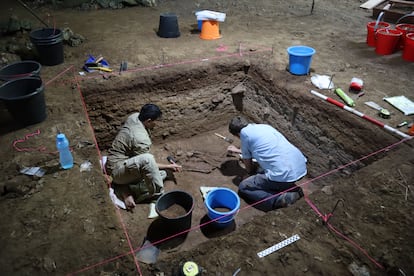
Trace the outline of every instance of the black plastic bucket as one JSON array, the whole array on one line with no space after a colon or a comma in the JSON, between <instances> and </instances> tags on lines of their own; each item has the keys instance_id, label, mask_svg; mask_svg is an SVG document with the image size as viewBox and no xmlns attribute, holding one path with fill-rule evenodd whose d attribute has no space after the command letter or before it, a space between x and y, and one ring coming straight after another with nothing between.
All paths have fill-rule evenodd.
<instances>
[{"instance_id":1,"label":"black plastic bucket","mask_svg":"<svg viewBox=\"0 0 414 276\"><path fill-rule=\"evenodd\" d=\"M39 56L39 60L41 64L50 66L57 65L63 63L64 59L63 44L63 34L60 29L50 28L43 28L35 30L30 33L30 41L34 44Z\"/></svg>"},{"instance_id":2,"label":"black plastic bucket","mask_svg":"<svg viewBox=\"0 0 414 276\"><path fill-rule=\"evenodd\" d=\"M160 16L158 33L157 31L158 36L165 38L175 38L180 36L178 21L177 15L173 13L162 13Z\"/></svg>"},{"instance_id":3,"label":"black plastic bucket","mask_svg":"<svg viewBox=\"0 0 414 276\"><path fill-rule=\"evenodd\" d=\"M0 69L0 80L7 81L19 78L28 77L39 77L41 66L38 62L29 60L25 61L20 61L7 65Z\"/></svg>"},{"instance_id":4,"label":"black plastic bucket","mask_svg":"<svg viewBox=\"0 0 414 276\"><path fill-rule=\"evenodd\" d=\"M41 79L36 77L26 77L9 81L0 86L0 100L3 100L7 109L15 120L24 125L30 125L44 121L47 117L45 100L44 95L44 87Z\"/></svg>"},{"instance_id":5,"label":"black plastic bucket","mask_svg":"<svg viewBox=\"0 0 414 276\"><path fill-rule=\"evenodd\" d=\"M182 232L191 228L192 214L194 207L194 201L192 196L186 192L177 190L163 194L159 199L158 199L155 206L156 212L157 212L165 227L164 229L171 235L176 234ZM182 213L179 212L175 213L173 211L167 215L166 215L165 211L174 208L175 205L183 208Z\"/></svg>"}]
</instances>

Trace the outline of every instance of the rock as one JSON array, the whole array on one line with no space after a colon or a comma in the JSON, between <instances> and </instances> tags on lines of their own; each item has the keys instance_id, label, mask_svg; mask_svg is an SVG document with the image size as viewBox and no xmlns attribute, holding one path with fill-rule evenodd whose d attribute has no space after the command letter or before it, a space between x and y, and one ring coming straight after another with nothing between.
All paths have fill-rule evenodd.
<instances>
[{"instance_id":1,"label":"rock","mask_svg":"<svg viewBox=\"0 0 414 276\"><path fill-rule=\"evenodd\" d=\"M348 266L348 270L350 271L353 276L370 276L370 274L366 266L362 266L360 267L354 262Z\"/></svg>"},{"instance_id":2,"label":"rock","mask_svg":"<svg viewBox=\"0 0 414 276\"><path fill-rule=\"evenodd\" d=\"M3 67L14 62L20 61L22 59L17 55L15 54L2 52L1 54L0 52L0 67Z\"/></svg>"},{"instance_id":3,"label":"rock","mask_svg":"<svg viewBox=\"0 0 414 276\"><path fill-rule=\"evenodd\" d=\"M36 181L34 181L29 177L25 175L19 175L9 180L4 183L4 194L12 193L18 195L23 195L27 194L36 188Z\"/></svg>"},{"instance_id":4,"label":"rock","mask_svg":"<svg viewBox=\"0 0 414 276\"><path fill-rule=\"evenodd\" d=\"M133 0L123 0L122 3L128 5L132 6L137 5L138 5L137 1Z\"/></svg>"},{"instance_id":5,"label":"rock","mask_svg":"<svg viewBox=\"0 0 414 276\"><path fill-rule=\"evenodd\" d=\"M97 0L97 3L103 8L108 8L110 4L111 1L109 0Z\"/></svg>"},{"instance_id":6,"label":"rock","mask_svg":"<svg viewBox=\"0 0 414 276\"><path fill-rule=\"evenodd\" d=\"M8 25L7 28L7 33L13 33L19 31L20 31L21 27L20 22L16 16L11 16L9 19Z\"/></svg>"},{"instance_id":7,"label":"rock","mask_svg":"<svg viewBox=\"0 0 414 276\"><path fill-rule=\"evenodd\" d=\"M156 4L156 0L136 0L138 4L140 4L147 7L154 7L158 6Z\"/></svg>"},{"instance_id":8,"label":"rock","mask_svg":"<svg viewBox=\"0 0 414 276\"><path fill-rule=\"evenodd\" d=\"M32 22L28 20L22 19L20 22L21 29L23 30L30 31L32 28Z\"/></svg>"},{"instance_id":9,"label":"rock","mask_svg":"<svg viewBox=\"0 0 414 276\"><path fill-rule=\"evenodd\" d=\"M234 94L244 94L242 93L246 92L246 88L243 83L240 83L232 89L231 93Z\"/></svg>"},{"instance_id":10,"label":"rock","mask_svg":"<svg viewBox=\"0 0 414 276\"><path fill-rule=\"evenodd\" d=\"M64 28L63 30L62 28L63 40L64 42L70 46L75 47L80 45L81 44L82 44L85 39L84 37L78 34L76 34L69 28Z\"/></svg>"},{"instance_id":11,"label":"rock","mask_svg":"<svg viewBox=\"0 0 414 276\"><path fill-rule=\"evenodd\" d=\"M56 271L56 264L54 260L49 257L45 257L43 260L43 266L44 270L50 273Z\"/></svg>"},{"instance_id":12,"label":"rock","mask_svg":"<svg viewBox=\"0 0 414 276\"><path fill-rule=\"evenodd\" d=\"M321 191L328 195L332 195L333 194L333 190L332 186L326 186L322 188Z\"/></svg>"},{"instance_id":13,"label":"rock","mask_svg":"<svg viewBox=\"0 0 414 276\"><path fill-rule=\"evenodd\" d=\"M119 9L123 8L123 4L120 2L122 1L116 0L112 1L109 2L109 7L113 9Z\"/></svg>"}]
</instances>

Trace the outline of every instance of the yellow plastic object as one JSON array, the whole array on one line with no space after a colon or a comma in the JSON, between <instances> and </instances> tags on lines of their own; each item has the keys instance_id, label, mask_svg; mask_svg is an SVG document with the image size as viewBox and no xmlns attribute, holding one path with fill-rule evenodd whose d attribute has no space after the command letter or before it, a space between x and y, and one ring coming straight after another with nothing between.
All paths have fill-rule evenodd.
<instances>
[{"instance_id":1,"label":"yellow plastic object","mask_svg":"<svg viewBox=\"0 0 414 276\"><path fill-rule=\"evenodd\" d=\"M188 276L194 276L198 275L200 271L198 265L194 262L190 261L186 261L188 262L185 262L182 268L183 275Z\"/></svg>"},{"instance_id":2,"label":"yellow plastic object","mask_svg":"<svg viewBox=\"0 0 414 276\"><path fill-rule=\"evenodd\" d=\"M88 69L94 70L98 70L106 72L112 72L112 69L105 67L88 67Z\"/></svg>"},{"instance_id":3,"label":"yellow plastic object","mask_svg":"<svg viewBox=\"0 0 414 276\"><path fill-rule=\"evenodd\" d=\"M338 88L334 90L336 91L335 92L347 105L352 107L356 105L355 104L352 98L349 97L342 89Z\"/></svg>"}]
</instances>

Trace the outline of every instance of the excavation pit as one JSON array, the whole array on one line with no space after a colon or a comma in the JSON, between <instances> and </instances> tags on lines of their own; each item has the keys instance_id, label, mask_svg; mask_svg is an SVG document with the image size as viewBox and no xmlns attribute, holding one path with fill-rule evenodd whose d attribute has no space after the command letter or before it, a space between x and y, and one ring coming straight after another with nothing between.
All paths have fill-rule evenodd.
<instances>
[{"instance_id":1,"label":"excavation pit","mask_svg":"<svg viewBox=\"0 0 414 276\"><path fill-rule=\"evenodd\" d=\"M293 76L286 71L270 70L267 64L241 61L229 63L212 63L190 66L183 69L178 66L166 68L161 66L152 70L128 73L110 78L85 80L81 84L86 107L100 150L105 154L116 134L118 129L129 114L138 111L143 104L151 102L160 106L163 113L162 119L152 133L153 145L152 151L158 162L167 163L166 157L172 154L185 170L174 174L175 180L166 182L166 190L183 190L194 196L195 206L193 211L192 228L179 250L188 250L209 239L227 234L264 213L254 208L244 208L247 204L242 200L241 209L235 220L235 228L217 230L204 225L207 221L206 212L199 186L212 186L227 187L235 191L240 180L238 176L242 168L236 156L228 156L226 150L229 144L214 134L219 133L235 140L235 145L239 146L239 140L229 134L227 129L229 120L234 116L241 114L258 123L266 123L272 125L282 133L308 157L308 175L299 184L361 158L396 141L396 137L369 122L313 96L309 91L315 88L310 84L308 76ZM153 235L157 230L153 221L147 218L148 204L137 205L133 214L122 212L133 246L138 247L144 237ZM345 177L381 158L381 154L355 162L339 170L335 174L318 179L308 184L310 192L334 183L338 177Z\"/></svg>"}]
</instances>

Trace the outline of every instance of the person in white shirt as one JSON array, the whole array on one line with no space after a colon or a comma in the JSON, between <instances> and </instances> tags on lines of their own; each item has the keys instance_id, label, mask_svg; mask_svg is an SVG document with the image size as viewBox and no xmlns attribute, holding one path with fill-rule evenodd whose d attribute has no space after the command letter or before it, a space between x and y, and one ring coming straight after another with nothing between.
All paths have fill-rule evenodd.
<instances>
[{"instance_id":1,"label":"person in white shirt","mask_svg":"<svg viewBox=\"0 0 414 276\"><path fill-rule=\"evenodd\" d=\"M270 125L250 123L244 118L240 116L236 116L229 122L229 132L240 139L241 145L240 149L233 145L228 146L228 151L240 154L246 170L250 176L241 181L239 185L239 192L240 196L260 210L268 211L289 206L303 196L303 190L294 183L299 180L307 174L306 158L299 149L292 144L278 131ZM256 171L260 166L260 172Z\"/></svg>"}]
</instances>

